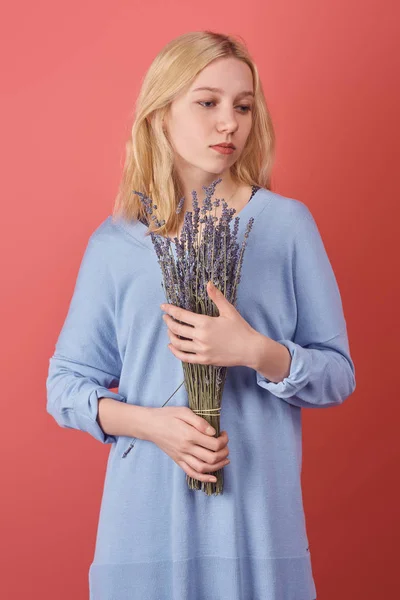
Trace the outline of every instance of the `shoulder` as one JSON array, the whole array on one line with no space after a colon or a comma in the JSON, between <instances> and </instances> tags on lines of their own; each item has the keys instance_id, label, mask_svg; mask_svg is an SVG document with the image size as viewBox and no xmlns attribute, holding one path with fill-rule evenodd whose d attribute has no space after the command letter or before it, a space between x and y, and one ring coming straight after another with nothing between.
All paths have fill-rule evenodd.
<instances>
[{"instance_id":1,"label":"shoulder","mask_svg":"<svg viewBox=\"0 0 400 600\"><path fill-rule=\"evenodd\" d=\"M143 243L138 239L139 234L143 236L144 226L137 231L138 225L133 224L111 214L101 221L92 232L89 239L87 251L92 258L92 264L101 269L107 270L112 273L115 278L131 272L132 267L138 264L143 264L151 255L147 250Z\"/></svg>"},{"instance_id":2,"label":"shoulder","mask_svg":"<svg viewBox=\"0 0 400 600\"><path fill-rule=\"evenodd\" d=\"M119 253L126 243L127 239L131 237L131 233L132 226L126 222L123 227L121 220L113 217L113 215L108 215L92 232L89 239L89 244L105 250L109 255L115 252Z\"/></svg>"},{"instance_id":3,"label":"shoulder","mask_svg":"<svg viewBox=\"0 0 400 600\"><path fill-rule=\"evenodd\" d=\"M105 269L112 264L114 255L117 257L120 252L121 239L119 230L113 222L112 215L109 215L95 227L90 234L86 245L85 254L85 261L91 264L93 267Z\"/></svg>"},{"instance_id":4,"label":"shoulder","mask_svg":"<svg viewBox=\"0 0 400 600\"><path fill-rule=\"evenodd\" d=\"M116 232L115 230L115 226L113 222L112 215L108 215L92 232L90 236L89 240L98 243L105 243L109 240L115 237Z\"/></svg>"},{"instance_id":5,"label":"shoulder","mask_svg":"<svg viewBox=\"0 0 400 600\"><path fill-rule=\"evenodd\" d=\"M317 227L315 220L310 209L307 204L299 199L283 195L265 188L259 188L258 192L264 205L259 216L261 221L267 226L269 231L271 227L278 236L293 237L298 232L309 229L313 229Z\"/></svg>"},{"instance_id":6,"label":"shoulder","mask_svg":"<svg viewBox=\"0 0 400 600\"><path fill-rule=\"evenodd\" d=\"M265 188L259 187L258 191L264 198L269 210L284 218L290 219L308 218L312 217L309 207L301 200L283 195Z\"/></svg>"}]
</instances>

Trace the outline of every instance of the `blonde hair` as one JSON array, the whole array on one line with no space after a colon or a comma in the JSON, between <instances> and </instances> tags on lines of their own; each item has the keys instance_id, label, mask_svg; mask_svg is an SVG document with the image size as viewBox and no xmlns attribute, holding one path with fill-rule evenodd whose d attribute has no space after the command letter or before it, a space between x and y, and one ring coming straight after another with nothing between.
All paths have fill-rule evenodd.
<instances>
[{"instance_id":1,"label":"blonde hair","mask_svg":"<svg viewBox=\"0 0 400 600\"><path fill-rule=\"evenodd\" d=\"M246 63L252 71L255 95L252 111L252 126L244 150L231 168L231 178L237 184L257 185L270 190L271 171L275 155L275 135L271 117L265 99L257 68L249 54L245 44L231 36L206 30L186 33L170 41L159 53L153 61L144 78L136 104L136 114L130 138L126 144L126 154L122 177L114 207L113 216L133 220L144 219L149 221L148 235L153 231L163 235L170 231L177 231L182 220L182 214L176 214L176 209L183 193L179 178L174 168L174 153L163 128L163 120L174 98L187 90L200 72L214 60L223 57L234 57ZM146 214L145 209L134 189L151 198L157 209L157 218L166 223L159 229Z\"/></svg>"}]
</instances>

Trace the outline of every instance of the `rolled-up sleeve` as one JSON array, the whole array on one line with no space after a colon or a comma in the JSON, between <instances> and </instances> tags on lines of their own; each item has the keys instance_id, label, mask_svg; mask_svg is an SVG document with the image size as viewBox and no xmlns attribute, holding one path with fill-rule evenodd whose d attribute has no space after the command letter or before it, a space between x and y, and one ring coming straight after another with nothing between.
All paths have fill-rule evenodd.
<instances>
[{"instance_id":1,"label":"rolled-up sleeve","mask_svg":"<svg viewBox=\"0 0 400 600\"><path fill-rule=\"evenodd\" d=\"M55 346L55 352L49 360L48 376L46 381L47 397L47 411L61 427L77 429L88 433L102 443L116 443L116 436L105 434L98 422L98 400L102 397L109 397L119 401L127 401L124 396L108 389L118 387L122 364L119 352L115 328L115 288L112 274L108 265L106 251L101 241L96 239L96 231L90 238L81 262L68 312Z\"/></svg>"},{"instance_id":2,"label":"rolled-up sleeve","mask_svg":"<svg viewBox=\"0 0 400 600\"><path fill-rule=\"evenodd\" d=\"M308 207L303 202L295 202L294 234L288 259L292 261L293 287L297 309L297 324L293 339L281 339L275 340L287 348L291 356L290 373L281 382L272 382L256 370L257 384L294 406L308 408L323 408L341 404L356 389L355 366L350 354L346 323L343 311L342 302L336 278L316 223Z\"/></svg>"}]
</instances>

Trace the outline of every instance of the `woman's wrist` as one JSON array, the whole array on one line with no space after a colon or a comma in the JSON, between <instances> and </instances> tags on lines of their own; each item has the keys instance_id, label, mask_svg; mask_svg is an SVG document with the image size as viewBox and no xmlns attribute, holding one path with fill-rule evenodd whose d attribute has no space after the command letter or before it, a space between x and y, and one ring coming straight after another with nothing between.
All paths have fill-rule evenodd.
<instances>
[{"instance_id":1,"label":"woman's wrist","mask_svg":"<svg viewBox=\"0 0 400 600\"><path fill-rule=\"evenodd\" d=\"M150 407L146 407L134 405L107 397L103 397L98 400L98 410L97 421L104 432L109 435L133 437L139 439L149 439L151 419Z\"/></svg>"},{"instance_id":2,"label":"woman's wrist","mask_svg":"<svg viewBox=\"0 0 400 600\"><path fill-rule=\"evenodd\" d=\"M289 375L292 357L287 347L264 335L256 331L252 343L248 349L248 365L269 380L276 383L281 381Z\"/></svg>"}]
</instances>

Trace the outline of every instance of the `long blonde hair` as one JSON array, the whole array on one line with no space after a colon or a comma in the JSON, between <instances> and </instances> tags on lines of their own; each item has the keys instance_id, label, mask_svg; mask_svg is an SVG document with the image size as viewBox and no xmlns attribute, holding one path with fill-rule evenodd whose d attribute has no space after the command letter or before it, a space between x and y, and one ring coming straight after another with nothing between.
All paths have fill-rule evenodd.
<instances>
[{"instance_id":1,"label":"long blonde hair","mask_svg":"<svg viewBox=\"0 0 400 600\"><path fill-rule=\"evenodd\" d=\"M174 98L188 89L201 70L216 59L223 57L234 57L246 63L252 71L255 97L252 112L252 126L243 152L231 168L231 178L237 184L257 185L271 190L271 172L275 154L275 133L256 66L249 54L245 44L231 36L206 30L186 33L170 41L154 59L144 78L136 104L136 113L131 136L126 145L126 157L121 180L112 216L133 220L143 219L150 221L147 235L152 231L164 235L170 231L177 231L182 219L182 214L176 214L176 209L183 194L181 184L174 168L174 153L163 129L163 120ZM145 209L139 197L133 190L138 191L151 198L157 209L157 218L166 223L159 229L146 214Z\"/></svg>"}]
</instances>

